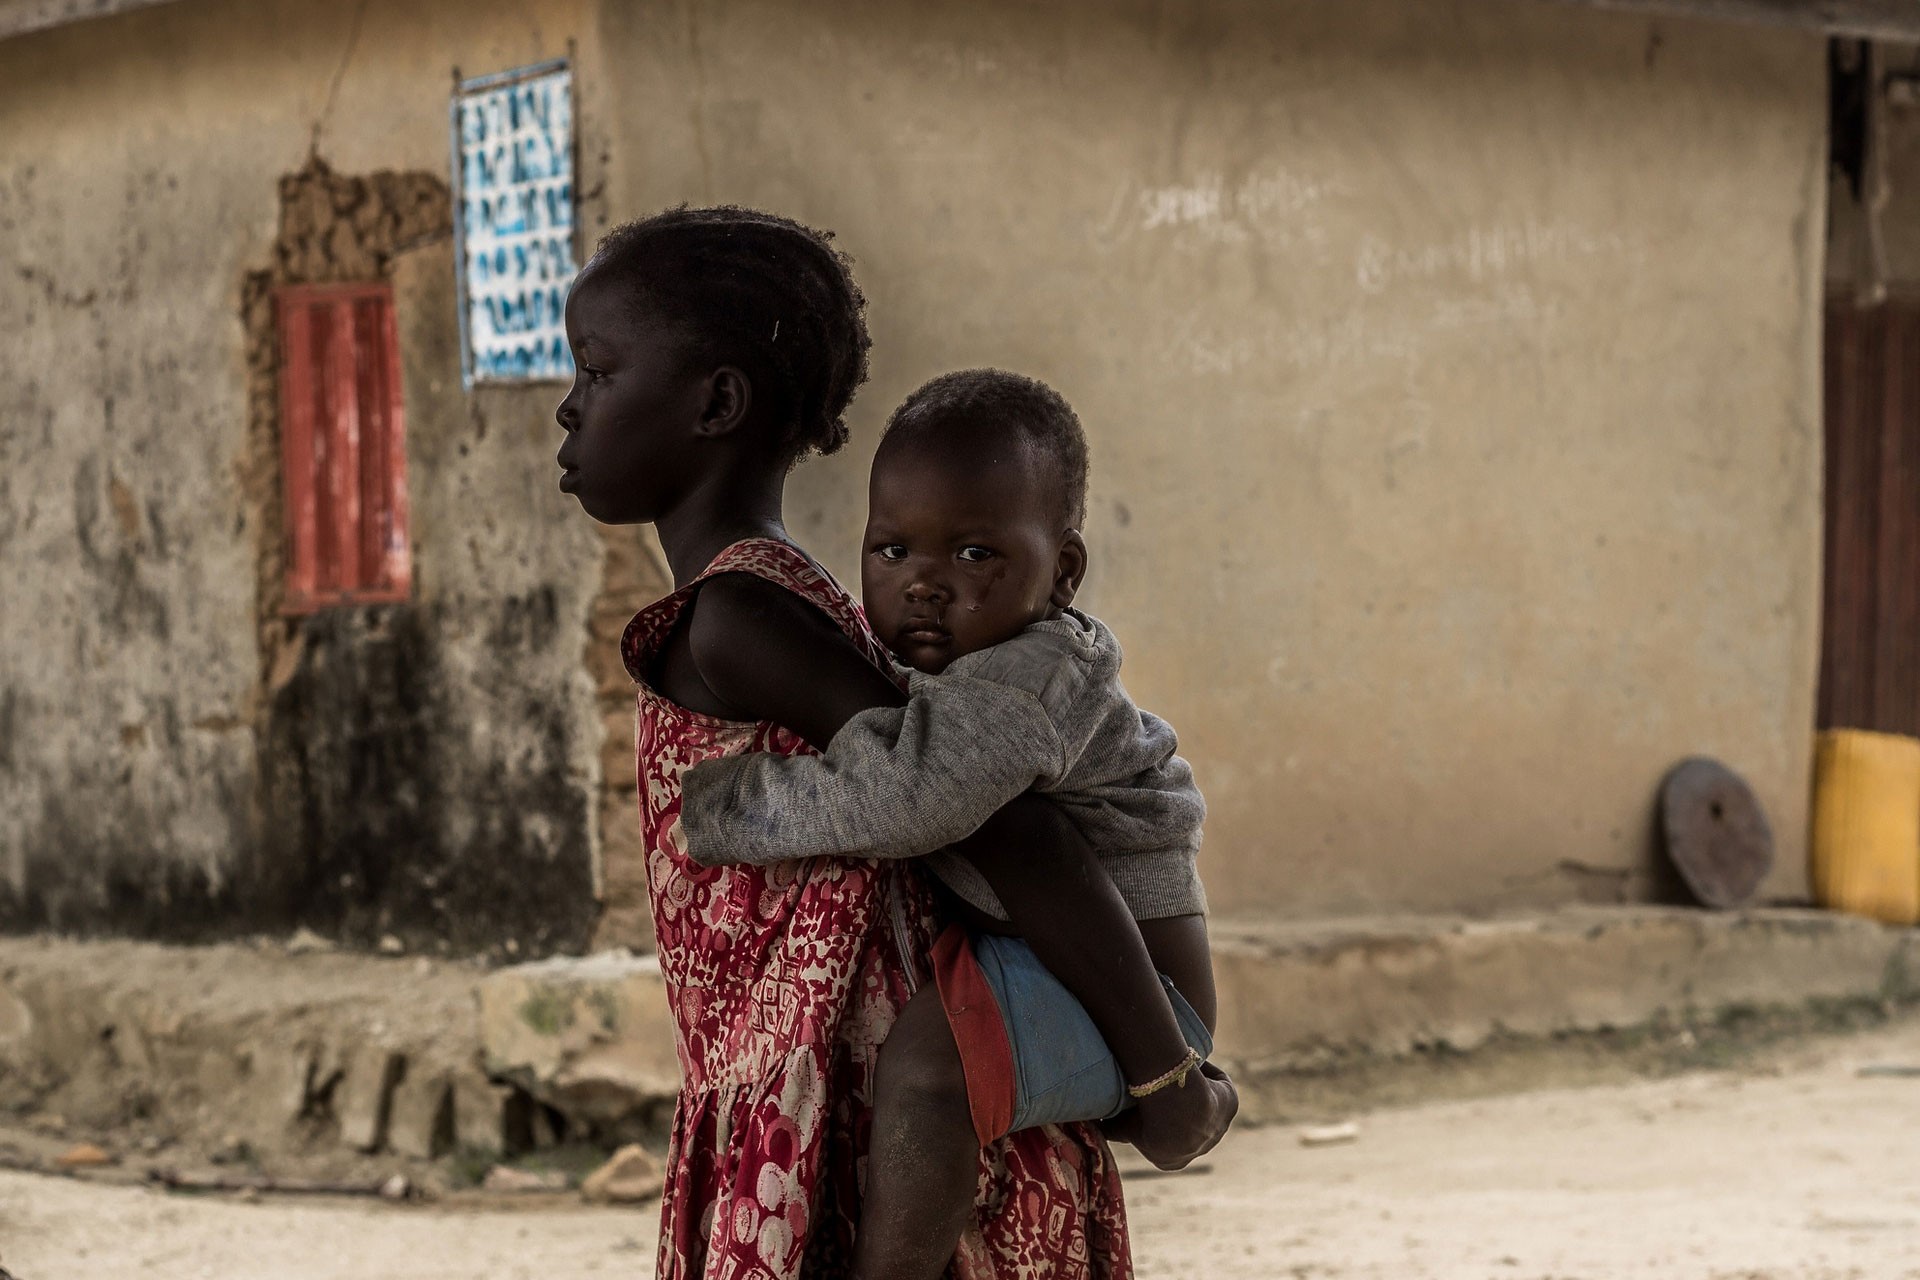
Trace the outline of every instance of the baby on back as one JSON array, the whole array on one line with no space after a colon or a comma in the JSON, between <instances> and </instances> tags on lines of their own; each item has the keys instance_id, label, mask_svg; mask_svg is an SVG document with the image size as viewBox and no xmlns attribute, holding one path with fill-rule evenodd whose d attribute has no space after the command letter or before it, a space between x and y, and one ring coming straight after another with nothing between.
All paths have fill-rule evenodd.
<instances>
[{"instance_id":1,"label":"baby on back","mask_svg":"<svg viewBox=\"0 0 1920 1280\"><path fill-rule=\"evenodd\" d=\"M806 857L924 858L949 895L954 920L934 952L935 984L913 997L881 1052L871 1168L858 1247L857 1276L937 1275L963 1230L978 1149L1008 1132L1038 1124L1105 1119L1138 1105L1125 1131L1155 1163L1177 1168L1219 1140L1236 1106L1231 1084L1209 1064L1214 998L1197 859L1205 806L1170 725L1134 705L1120 681L1121 649L1109 628L1072 606L1090 559L1083 535L1088 467L1084 430L1067 402L1044 383L998 370L970 370L933 379L894 412L873 463L862 561L862 598L873 631L907 669L908 705L864 711L845 723L822 756L742 755L701 764L686 774L682 826L696 862L765 864Z\"/></svg>"},{"instance_id":2,"label":"baby on back","mask_svg":"<svg viewBox=\"0 0 1920 1280\"><path fill-rule=\"evenodd\" d=\"M994 369L948 374L919 389L894 416L875 460L862 565L862 598L871 626L909 673L910 704L864 712L841 729L824 758L728 760L702 766L688 780L684 823L693 857L724 850L724 862L760 864L822 854L891 858L928 854L928 866L961 900L1002 921L1008 915L970 860L949 850L1012 798L1032 788L1066 805L1138 920L1205 912L1207 906L1195 865L1206 808L1169 724L1134 705L1120 682L1121 648L1110 629L1070 605L1089 559L1078 527L1084 520L1087 447L1071 410L1045 385Z\"/></svg>"}]
</instances>

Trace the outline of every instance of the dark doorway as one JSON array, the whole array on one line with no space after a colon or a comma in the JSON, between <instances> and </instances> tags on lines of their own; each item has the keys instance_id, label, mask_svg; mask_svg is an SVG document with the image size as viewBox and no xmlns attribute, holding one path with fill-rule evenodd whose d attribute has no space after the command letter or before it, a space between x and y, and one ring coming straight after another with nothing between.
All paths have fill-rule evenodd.
<instances>
[{"instance_id":1,"label":"dark doorway","mask_svg":"<svg viewBox=\"0 0 1920 1280\"><path fill-rule=\"evenodd\" d=\"M1920 294L1897 295L1878 306L1861 307L1850 292L1828 297L1825 328L1826 529L1823 651L1818 712L1820 728L1854 728L1920 736Z\"/></svg>"}]
</instances>

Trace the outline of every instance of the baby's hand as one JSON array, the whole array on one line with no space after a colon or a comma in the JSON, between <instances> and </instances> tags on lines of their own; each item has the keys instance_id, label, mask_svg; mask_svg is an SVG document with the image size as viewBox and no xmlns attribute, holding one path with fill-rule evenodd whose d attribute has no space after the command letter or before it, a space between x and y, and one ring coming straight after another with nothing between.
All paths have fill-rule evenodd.
<instances>
[{"instance_id":1,"label":"baby's hand","mask_svg":"<svg viewBox=\"0 0 1920 1280\"><path fill-rule=\"evenodd\" d=\"M1103 1126L1108 1138L1132 1143L1155 1167L1169 1171L1181 1169L1210 1150L1222 1139L1238 1111L1237 1090L1225 1072L1211 1063L1202 1063L1181 1086L1161 1089Z\"/></svg>"}]
</instances>

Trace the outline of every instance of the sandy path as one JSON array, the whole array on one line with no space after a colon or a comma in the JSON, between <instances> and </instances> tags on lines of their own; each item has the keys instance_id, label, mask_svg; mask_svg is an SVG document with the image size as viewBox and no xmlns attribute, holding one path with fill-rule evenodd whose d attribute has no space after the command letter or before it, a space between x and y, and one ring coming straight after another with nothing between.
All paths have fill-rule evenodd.
<instances>
[{"instance_id":1,"label":"sandy path","mask_svg":"<svg viewBox=\"0 0 1920 1280\"><path fill-rule=\"evenodd\" d=\"M1702 1074L1664 1081L1419 1107L1365 1116L1357 1144L1303 1150L1290 1130L1247 1131L1230 1140L1205 1173L1130 1183L1140 1276L1174 1278L1577 1280L1920 1280L1920 1079L1860 1078L1854 1068L1869 1061L1920 1064L1920 1026L1828 1043L1773 1075ZM503 1212L395 1209L351 1203L242 1205L18 1175L0 1175L0 1261L22 1280L92 1280L153 1275L176 1280L525 1280L596 1276L651 1277L651 1214L567 1209Z\"/></svg>"}]
</instances>

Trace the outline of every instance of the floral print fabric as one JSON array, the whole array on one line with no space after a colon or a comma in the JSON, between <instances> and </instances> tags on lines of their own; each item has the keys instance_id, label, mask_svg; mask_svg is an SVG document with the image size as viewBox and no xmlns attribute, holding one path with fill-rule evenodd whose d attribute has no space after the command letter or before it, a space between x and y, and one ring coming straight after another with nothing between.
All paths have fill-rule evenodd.
<instances>
[{"instance_id":1,"label":"floral print fabric","mask_svg":"<svg viewBox=\"0 0 1920 1280\"><path fill-rule=\"evenodd\" d=\"M698 579L636 615L622 638L623 659L640 688L637 737L640 815L659 958L674 1017L683 1081L671 1132L657 1271L660 1280L826 1280L848 1274L870 1123L871 1087L881 1042L912 987L906 965L923 963L934 929L928 898L910 866L825 858L762 867L703 868L687 858L679 820L682 773L704 760L753 750L791 754L811 749L796 735L771 723L735 723L692 713L652 691L644 675L698 584L719 573L749 573L792 590L820 608L883 670L892 669L855 603L832 579L786 542L751 539L724 550ZM983 1150L975 1216L948 1274L956 1280L1126 1280L1133 1274L1118 1175L1103 1140L1091 1126L1046 1127L1012 1135ZM896 916L909 936L895 939Z\"/></svg>"}]
</instances>

